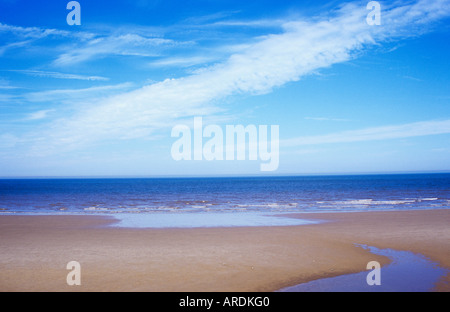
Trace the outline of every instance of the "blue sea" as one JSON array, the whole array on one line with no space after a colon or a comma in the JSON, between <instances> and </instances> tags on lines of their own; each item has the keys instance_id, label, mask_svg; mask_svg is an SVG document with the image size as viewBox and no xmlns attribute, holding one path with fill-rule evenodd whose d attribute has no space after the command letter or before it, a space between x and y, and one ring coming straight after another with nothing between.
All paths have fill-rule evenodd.
<instances>
[{"instance_id":1,"label":"blue sea","mask_svg":"<svg viewBox=\"0 0 450 312\"><path fill-rule=\"evenodd\" d=\"M318 176L268 177L160 178L96 178L0 179L0 214L54 214L113 215L133 226L163 226L194 226L198 224L206 226L229 225L263 225L268 219L263 217L290 213L313 212L339 212L391 210L440 209L450 209L450 174L405 174ZM291 224L295 218L270 218L270 224Z\"/></svg>"}]
</instances>

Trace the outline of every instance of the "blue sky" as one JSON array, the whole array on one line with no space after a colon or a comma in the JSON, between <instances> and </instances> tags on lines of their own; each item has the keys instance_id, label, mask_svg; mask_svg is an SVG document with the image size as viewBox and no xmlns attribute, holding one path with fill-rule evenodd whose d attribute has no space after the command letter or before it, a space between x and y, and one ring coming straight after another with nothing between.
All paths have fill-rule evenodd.
<instances>
[{"instance_id":1,"label":"blue sky","mask_svg":"<svg viewBox=\"0 0 450 312\"><path fill-rule=\"evenodd\" d=\"M81 1L81 25L67 25L67 1L42 1L0 0L0 176L93 176L260 175L260 161L175 161L171 156L171 128L179 124L191 125L195 116L202 116L205 124L230 125L279 125L280 160L278 169L270 174L306 174L438 171L450 171L450 61L450 0L381 1L381 25L367 25L367 1L231 1L227 0L183 1Z\"/></svg>"}]
</instances>

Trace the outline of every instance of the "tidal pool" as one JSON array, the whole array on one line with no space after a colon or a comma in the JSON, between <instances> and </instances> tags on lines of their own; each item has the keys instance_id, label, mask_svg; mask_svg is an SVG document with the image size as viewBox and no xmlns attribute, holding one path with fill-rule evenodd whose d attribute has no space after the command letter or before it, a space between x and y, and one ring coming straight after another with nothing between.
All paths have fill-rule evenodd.
<instances>
[{"instance_id":1,"label":"tidal pool","mask_svg":"<svg viewBox=\"0 0 450 312\"><path fill-rule=\"evenodd\" d=\"M368 285L366 280L367 276L371 270L329 278L320 279L281 289L280 292L426 292L431 291L440 278L449 272L449 270L441 267L436 263L431 261L421 254L417 254L407 251L401 251L390 249L379 249L371 246L357 245L363 248L367 249L374 254L386 256L393 261L380 269L380 285Z\"/></svg>"}]
</instances>

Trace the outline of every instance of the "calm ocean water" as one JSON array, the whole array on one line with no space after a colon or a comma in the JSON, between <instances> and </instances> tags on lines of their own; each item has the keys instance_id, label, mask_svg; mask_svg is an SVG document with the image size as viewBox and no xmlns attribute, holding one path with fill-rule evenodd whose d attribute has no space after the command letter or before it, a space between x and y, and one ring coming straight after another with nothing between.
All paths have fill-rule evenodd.
<instances>
[{"instance_id":1,"label":"calm ocean water","mask_svg":"<svg viewBox=\"0 0 450 312\"><path fill-rule=\"evenodd\" d=\"M95 214L177 212L306 212L435 209L450 209L450 174L405 174L401 175L312 176L289 177L221 178L169 178L91 179L0 179L0 214L20 213Z\"/></svg>"}]
</instances>

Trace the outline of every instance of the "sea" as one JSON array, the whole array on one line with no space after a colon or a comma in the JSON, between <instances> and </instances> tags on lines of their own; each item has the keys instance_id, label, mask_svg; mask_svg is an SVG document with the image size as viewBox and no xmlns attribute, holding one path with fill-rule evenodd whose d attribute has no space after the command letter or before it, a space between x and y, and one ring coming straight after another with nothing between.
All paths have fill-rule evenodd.
<instances>
[{"instance_id":1,"label":"sea","mask_svg":"<svg viewBox=\"0 0 450 312\"><path fill-rule=\"evenodd\" d=\"M125 226L147 226L151 227L190 226L275 225L291 225L301 223L292 218L274 218L293 213L374 211L440 209L450 209L450 173L437 173L433 174L392 174L358 175L241 177L167 178L60 178L0 179L0 214L104 215L114 216L120 220L119 224ZM309 221L303 219L303 224Z\"/></svg>"}]
</instances>

